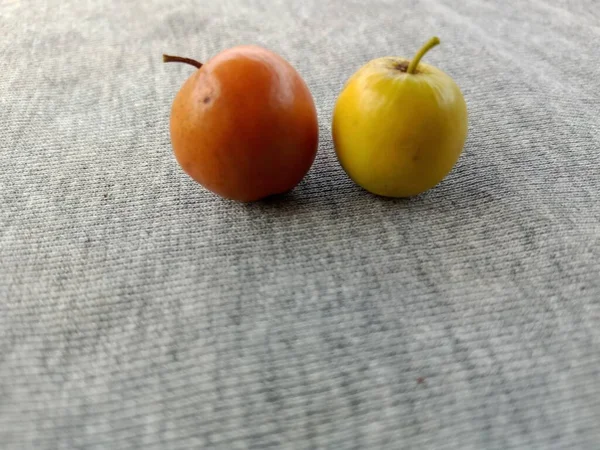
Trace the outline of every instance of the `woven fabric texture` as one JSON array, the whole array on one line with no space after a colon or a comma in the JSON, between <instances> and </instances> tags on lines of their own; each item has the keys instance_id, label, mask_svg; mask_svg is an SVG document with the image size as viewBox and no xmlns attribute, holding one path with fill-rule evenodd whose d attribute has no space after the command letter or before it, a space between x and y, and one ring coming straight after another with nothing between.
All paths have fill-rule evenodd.
<instances>
[{"instance_id":1,"label":"woven fabric texture","mask_svg":"<svg viewBox=\"0 0 600 450\"><path fill-rule=\"evenodd\" d=\"M596 0L503 2L471 0L317 0L290 1L244 0L48 1L2 0L0 12L0 448L417 449L600 449L600 9ZM225 48L251 42L277 51L298 69L313 92L321 126L318 157L305 180L289 195L252 204L229 202L211 195L182 172L172 154L168 128L171 100L194 68L161 63L162 52L205 60ZM443 41L424 60L449 73L463 90L470 113L469 134L463 155L452 173L434 190L411 200L378 199L352 184L337 162L331 140L331 109L347 77L372 58L388 55L410 56L433 34Z\"/></svg>"}]
</instances>

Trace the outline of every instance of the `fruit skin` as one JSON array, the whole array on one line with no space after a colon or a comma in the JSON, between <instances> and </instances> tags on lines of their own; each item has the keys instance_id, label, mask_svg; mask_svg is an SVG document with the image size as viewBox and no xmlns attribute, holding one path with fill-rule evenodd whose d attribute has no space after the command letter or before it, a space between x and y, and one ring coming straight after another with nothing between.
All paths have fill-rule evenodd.
<instances>
[{"instance_id":1,"label":"fruit skin","mask_svg":"<svg viewBox=\"0 0 600 450\"><path fill-rule=\"evenodd\" d=\"M365 189L375 194L392 197L410 197L423 192L435 186L449 173L461 154L467 134L467 109L462 93L452 78L437 68L420 62L414 74L406 73L410 60L397 57L383 57L371 61L360 69L350 78L339 97L334 108L332 131L337 156L341 165L352 180Z\"/></svg>"},{"instance_id":2,"label":"fruit skin","mask_svg":"<svg viewBox=\"0 0 600 450\"><path fill-rule=\"evenodd\" d=\"M316 109L309 89L294 68L277 54L257 46L238 46L221 52L192 74L179 91L172 105L170 124L171 139L175 157L185 172L209 190L225 198L248 202L291 190L303 179L314 161L318 144L318 127Z\"/></svg>"}]
</instances>

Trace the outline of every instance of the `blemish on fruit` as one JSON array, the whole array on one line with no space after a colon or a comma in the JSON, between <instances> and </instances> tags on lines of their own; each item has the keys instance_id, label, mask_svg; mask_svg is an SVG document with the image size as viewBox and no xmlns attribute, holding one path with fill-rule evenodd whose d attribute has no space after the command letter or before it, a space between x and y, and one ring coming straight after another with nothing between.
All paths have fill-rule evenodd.
<instances>
[{"instance_id":1,"label":"blemish on fruit","mask_svg":"<svg viewBox=\"0 0 600 450\"><path fill-rule=\"evenodd\" d=\"M407 72L408 67L409 65L408 61L398 62L394 67L395 69L400 71L403 72Z\"/></svg>"},{"instance_id":2,"label":"blemish on fruit","mask_svg":"<svg viewBox=\"0 0 600 450\"><path fill-rule=\"evenodd\" d=\"M206 96L203 100L203 103L206 104L210 102L211 101L211 97L210 96Z\"/></svg>"}]
</instances>

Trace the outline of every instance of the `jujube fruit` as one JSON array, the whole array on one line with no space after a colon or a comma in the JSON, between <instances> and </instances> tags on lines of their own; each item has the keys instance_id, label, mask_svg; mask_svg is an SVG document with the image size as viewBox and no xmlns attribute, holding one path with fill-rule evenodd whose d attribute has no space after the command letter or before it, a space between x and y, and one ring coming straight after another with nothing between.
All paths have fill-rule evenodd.
<instances>
[{"instance_id":1,"label":"jujube fruit","mask_svg":"<svg viewBox=\"0 0 600 450\"><path fill-rule=\"evenodd\" d=\"M186 58L163 55L164 62L186 62L199 68L184 83L173 102L170 121L170 133L175 157L185 172L207 189L225 198L247 202L292 190L303 178L314 161L318 144L318 127L316 109L309 89L296 70L279 55L258 46L239 46L221 52L205 64Z\"/></svg>"},{"instance_id":2,"label":"jujube fruit","mask_svg":"<svg viewBox=\"0 0 600 450\"><path fill-rule=\"evenodd\" d=\"M339 97L334 110L332 129L336 153L340 163L352 180L370 192L383 196L400 197L414 196L435 186L448 174L460 156L467 134L467 109L462 93L452 78L437 68L420 62L423 55L431 48L439 43L439 39L434 37L420 50L412 60L396 57L386 57L374 59L361 68L350 78Z\"/></svg>"}]
</instances>

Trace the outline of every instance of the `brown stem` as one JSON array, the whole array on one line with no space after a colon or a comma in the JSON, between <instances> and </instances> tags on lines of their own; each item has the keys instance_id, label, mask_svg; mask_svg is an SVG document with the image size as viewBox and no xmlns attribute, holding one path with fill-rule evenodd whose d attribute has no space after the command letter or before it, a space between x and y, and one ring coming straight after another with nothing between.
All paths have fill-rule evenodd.
<instances>
[{"instance_id":1,"label":"brown stem","mask_svg":"<svg viewBox=\"0 0 600 450\"><path fill-rule=\"evenodd\" d=\"M167 63L168 62L177 62L189 64L197 68L201 68L203 64L193 59L189 58L182 57L163 54L163 62Z\"/></svg>"}]
</instances>

